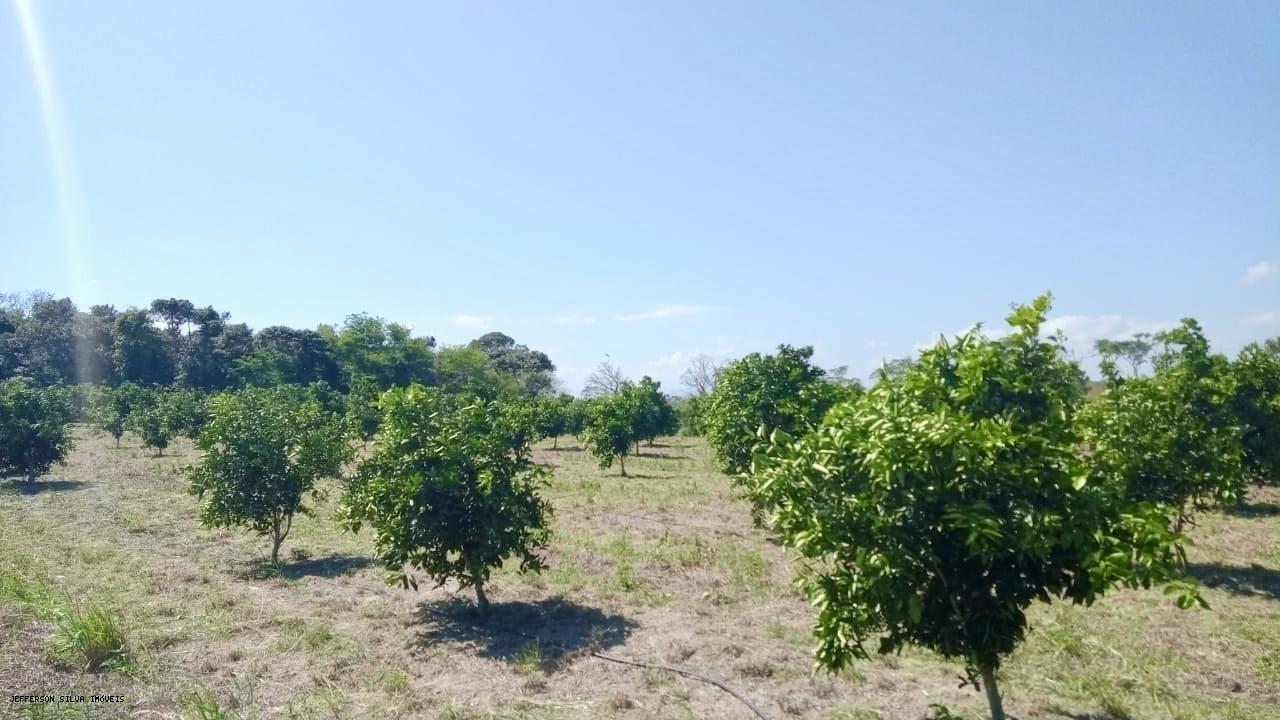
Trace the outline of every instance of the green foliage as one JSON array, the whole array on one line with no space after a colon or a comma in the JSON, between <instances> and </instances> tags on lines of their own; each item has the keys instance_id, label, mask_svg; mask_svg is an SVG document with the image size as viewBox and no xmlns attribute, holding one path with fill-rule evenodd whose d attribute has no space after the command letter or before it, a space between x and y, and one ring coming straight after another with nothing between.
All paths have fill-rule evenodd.
<instances>
[{"instance_id":1,"label":"green foliage","mask_svg":"<svg viewBox=\"0 0 1280 720\"><path fill-rule=\"evenodd\" d=\"M612 395L592 398L587 405L586 422L581 433L581 438L585 446L597 459L601 468L611 467L615 459L619 461L621 474L626 477L625 456L632 444L636 442L633 406L625 393L621 391Z\"/></svg>"},{"instance_id":2,"label":"green foliage","mask_svg":"<svg viewBox=\"0 0 1280 720\"><path fill-rule=\"evenodd\" d=\"M365 314L347 316L343 326L336 331L328 326L320 326L319 333L333 348L349 381L362 377L371 379L379 389L408 385L413 382L430 383L434 380L433 348L435 339L428 337L412 337L410 329L402 325Z\"/></svg>"},{"instance_id":3,"label":"green foliage","mask_svg":"<svg viewBox=\"0 0 1280 720\"><path fill-rule=\"evenodd\" d=\"M120 380L145 385L159 384L165 385L173 382L176 376L176 363L163 335L152 323L148 312L140 310L131 310L118 314L114 324L114 340L112 352L115 374Z\"/></svg>"},{"instance_id":4,"label":"green foliage","mask_svg":"<svg viewBox=\"0 0 1280 720\"><path fill-rule=\"evenodd\" d=\"M105 385L95 386L90 393L90 422L95 428L112 436L118 448L120 439L128 426L128 420L132 411L146 402L146 391L139 386L127 382L114 387Z\"/></svg>"},{"instance_id":5,"label":"green foliage","mask_svg":"<svg viewBox=\"0 0 1280 720\"><path fill-rule=\"evenodd\" d=\"M39 388L25 380L11 379L0 382L0 477L21 473L30 483L54 464L62 462L72 443L67 427L73 417L73 405L70 392L65 386Z\"/></svg>"},{"instance_id":6,"label":"green foliage","mask_svg":"<svg viewBox=\"0 0 1280 720\"><path fill-rule=\"evenodd\" d=\"M1114 362L1118 358L1126 360L1130 365L1132 375L1136 377L1142 366L1148 359L1155 348L1151 334L1147 333L1137 333L1127 340L1098 339L1095 343L1095 348L1104 361Z\"/></svg>"},{"instance_id":7,"label":"green foliage","mask_svg":"<svg viewBox=\"0 0 1280 720\"><path fill-rule=\"evenodd\" d=\"M1280 351L1270 351L1255 343L1245 347L1232 365L1235 387L1233 409L1242 427L1243 464L1246 475L1256 482L1280 483Z\"/></svg>"},{"instance_id":8,"label":"green foliage","mask_svg":"<svg viewBox=\"0 0 1280 720\"><path fill-rule=\"evenodd\" d=\"M155 398L158 411L166 424L175 434L194 439L200 434L209 418L208 398L198 391L187 389L176 388L157 392Z\"/></svg>"},{"instance_id":9,"label":"green foliage","mask_svg":"<svg viewBox=\"0 0 1280 720\"><path fill-rule=\"evenodd\" d=\"M580 436L586 428L590 415L591 400L583 398L572 398L565 408L565 433L576 436Z\"/></svg>"},{"instance_id":10,"label":"green foliage","mask_svg":"<svg viewBox=\"0 0 1280 720\"><path fill-rule=\"evenodd\" d=\"M1153 360L1154 372L1151 377L1121 378L1113 363L1104 359L1103 368L1108 380L1108 391L1081 411L1081 435L1101 481L1114 484L1130 498L1165 503L1177 512L1179 528L1195 511L1204 510L1215 502L1230 503L1241 497L1244 485L1240 428L1232 406L1236 388L1227 358L1209 353L1209 345L1196 321L1187 319L1179 328L1156 336L1164 347Z\"/></svg>"},{"instance_id":11,"label":"green foliage","mask_svg":"<svg viewBox=\"0 0 1280 720\"><path fill-rule=\"evenodd\" d=\"M706 404L706 398L703 394L674 399L671 403L676 416L679 431L682 435L693 436L701 436L705 434L704 421L704 416Z\"/></svg>"},{"instance_id":12,"label":"green foliage","mask_svg":"<svg viewBox=\"0 0 1280 720\"><path fill-rule=\"evenodd\" d=\"M310 512L303 504L306 494L314 494L318 479L339 475L342 464L352 456L340 417L326 410L315 400L299 400L298 392L288 389L248 389L216 396L211 402L212 417L196 441L205 454L201 466L186 469L192 483L191 492L200 498L200 519L205 525L216 527L243 526L272 539L272 562L278 562L279 548L289 533L295 513Z\"/></svg>"},{"instance_id":13,"label":"green foliage","mask_svg":"<svg viewBox=\"0 0 1280 720\"><path fill-rule=\"evenodd\" d=\"M513 395L520 392L520 387L513 377L500 372L490 357L481 349L472 345L459 345L442 348L435 355L437 385L449 392L466 393L490 399L506 395Z\"/></svg>"},{"instance_id":14,"label":"green foliage","mask_svg":"<svg viewBox=\"0 0 1280 720\"><path fill-rule=\"evenodd\" d=\"M416 580L404 570L406 565L426 573L439 585L451 579L475 588L481 609L488 605L483 589L492 569L509 557L519 557L522 570L540 570L543 564L533 550L547 541L550 507L537 495L546 471L530 460L524 433L501 403L445 393L437 389L414 385L390 390L383 395L381 438L374 456L362 462L343 499L339 518L353 532L367 524L375 530L375 550L393 580L416 588Z\"/></svg>"},{"instance_id":15,"label":"green foliage","mask_svg":"<svg viewBox=\"0 0 1280 720\"><path fill-rule=\"evenodd\" d=\"M1081 370L1063 358L1060 344L1038 337L1050 300L1045 295L1009 315L1013 333L999 341L971 333L927 350L898 382L885 377L862 396L834 407L814 432L794 439L777 429L770 452L758 454L750 488L762 506L772 508L771 524L804 558L802 582L817 609L817 664L835 670L866 654L865 643L878 639L878 652L893 652L911 643L963 661L972 674L981 673L995 717L1001 717L993 670L1022 641L1027 629L1026 609L1033 601L1060 598L1087 605L1114 585L1143 586L1178 578L1183 554L1164 510L1149 503L1127 503L1111 484L1089 482L1090 473L1079 453L1074 416L1082 400ZM1184 606L1198 599L1189 585L1181 584Z\"/></svg>"},{"instance_id":16,"label":"green foliage","mask_svg":"<svg viewBox=\"0 0 1280 720\"><path fill-rule=\"evenodd\" d=\"M140 403L131 409L126 426L139 436L144 446L156 449L157 456L162 456L163 452L177 432L173 421L161 406L159 399L162 391L158 389L145 391Z\"/></svg>"},{"instance_id":17,"label":"green foliage","mask_svg":"<svg viewBox=\"0 0 1280 720\"><path fill-rule=\"evenodd\" d=\"M376 434L380 424L379 393L375 384L367 378L360 378L353 382L346 400L345 419L352 434L366 444Z\"/></svg>"},{"instance_id":18,"label":"green foliage","mask_svg":"<svg viewBox=\"0 0 1280 720\"><path fill-rule=\"evenodd\" d=\"M651 443L657 436L673 434L679 430L679 420L673 407L665 395L660 391L660 383L645 375L638 383L624 383L618 394L629 407L632 415L632 434L633 442L647 441Z\"/></svg>"},{"instance_id":19,"label":"green foliage","mask_svg":"<svg viewBox=\"0 0 1280 720\"><path fill-rule=\"evenodd\" d=\"M273 387L286 384L305 385L321 382L335 388L343 387L343 373L334 349L326 338L316 331L295 329L281 326L263 328L253 339L252 352L244 355L236 362L234 373L240 383L261 387Z\"/></svg>"},{"instance_id":20,"label":"green foliage","mask_svg":"<svg viewBox=\"0 0 1280 720\"><path fill-rule=\"evenodd\" d=\"M575 401L572 396L565 394L542 396L536 399L536 413L535 424L537 435L542 438L554 438L558 443L558 437L570 431L570 414L573 408Z\"/></svg>"},{"instance_id":21,"label":"green foliage","mask_svg":"<svg viewBox=\"0 0 1280 720\"><path fill-rule=\"evenodd\" d=\"M468 347L480 350L491 362L496 371L514 385L518 392L533 396L544 394L551 391L554 381L555 366L546 354L516 343L514 339L500 332L490 332L472 341Z\"/></svg>"},{"instance_id":22,"label":"green foliage","mask_svg":"<svg viewBox=\"0 0 1280 720\"><path fill-rule=\"evenodd\" d=\"M714 389L707 394L702 416L705 435L715 450L721 469L733 476L749 471L752 456L762 437L767 438L774 429L794 435L815 427L835 403L856 393L854 389L825 382L825 371L809 362L814 350L810 347L795 348L781 344L776 355L751 354L724 367L719 373Z\"/></svg>"}]
</instances>

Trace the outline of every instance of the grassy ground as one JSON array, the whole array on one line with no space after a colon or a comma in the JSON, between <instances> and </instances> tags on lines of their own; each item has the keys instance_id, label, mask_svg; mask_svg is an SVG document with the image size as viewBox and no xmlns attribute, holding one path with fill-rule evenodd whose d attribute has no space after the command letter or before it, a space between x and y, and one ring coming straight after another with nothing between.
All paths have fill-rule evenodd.
<instances>
[{"instance_id":1,"label":"grassy ground","mask_svg":"<svg viewBox=\"0 0 1280 720\"><path fill-rule=\"evenodd\" d=\"M545 552L550 568L539 577L500 571L490 591L494 617L480 630L470 612L471 595L444 588L414 593L387 587L369 558L370 538L339 533L329 501L299 523L285 545L282 573L265 564L269 542L242 532L201 529L178 469L196 459L186 443L155 459L127 436L123 448L82 428L72 457L32 489L0 484L0 709L1 717L50 718L747 718L748 710L717 688L667 672L634 668L593 658L589 652L686 668L725 681L773 718L898 719L933 717L932 704L944 704L959 718L983 717L984 701L974 690L958 688L960 669L921 651L869 661L840 676L810 675L807 604L791 590L792 569L785 552L752 527L748 513L699 441L673 438L628 461L629 479L601 470L570 440L538 450L538 460L557 467L548 494L556 509L556 536ZM1212 611L1180 611L1158 592L1120 593L1087 610L1057 604L1036 609L1031 637L1001 673L1009 711L1017 718L1231 718L1257 720L1280 718L1280 493L1256 493L1245 510L1206 517L1194 532L1193 569L1205 582ZM18 705L10 694L123 694L124 704ZM84 649L96 652L106 668L83 673ZM110 638L123 635L128 652L113 654Z\"/></svg>"}]
</instances>

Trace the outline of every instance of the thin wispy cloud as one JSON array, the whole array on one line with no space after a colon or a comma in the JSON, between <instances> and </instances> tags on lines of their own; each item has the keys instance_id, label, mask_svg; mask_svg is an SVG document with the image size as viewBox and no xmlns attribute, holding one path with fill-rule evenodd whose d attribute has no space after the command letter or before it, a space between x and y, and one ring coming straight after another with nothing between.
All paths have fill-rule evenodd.
<instances>
[{"instance_id":1,"label":"thin wispy cloud","mask_svg":"<svg viewBox=\"0 0 1280 720\"><path fill-rule=\"evenodd\" d=\"M1245 285L1254 285L1269 281L1275 278L1280 271L1280 268L1270 262L1262 261L1248 267L1242 280Z\"/></svg>"},{"instance_id":2,"label":"thin wispy cloud","mask_svg":"<svg viewBox=\"0 0 1280 720\"><path fill-rule=\"evenodd\" d=\"M1280 309L1275 310L1264 311L1246 317L1242 322L1248 325L1270 325L1280 323Z\"/></svg>"},{"instance_id":3,"label":"thin wispy cloud","mask_svg":"<svg viewBox=\"0 0 1280 720\"><path fill-rule=\"evenodd\" d=\"M452 324L458 327L470 329L485 329L494 326L494 318L490 316L462 314L458 314L451 318Z\"/></svg>"},{"instance_id":4,"label":"thin wispy cloud","mask_svg":"<svg viewBox=\"0 0 1280 720\"><path fill-rule=\"evenodd\" d=\"M617 315L616 319L623 322L664 319L700 315L708 312L711 308L704 305L671 303L657 305L650 311Z\"/></svg>"},{"instance_id":5,"label":"thin wispy cloud","mask_svg":"<svg viewBox=\"0 0 1280 720\"><path fill-rule=\"evenodd\" d=\"M705 350L700 348L689 351L678 350L649 361L649 365L660 368L669 368L683 370L696 358L701 355L708 356L714 360L722 362L732 357L735 351L734 347L726 336L716 336L713 350Z\"/></svg>"}]
</instances>

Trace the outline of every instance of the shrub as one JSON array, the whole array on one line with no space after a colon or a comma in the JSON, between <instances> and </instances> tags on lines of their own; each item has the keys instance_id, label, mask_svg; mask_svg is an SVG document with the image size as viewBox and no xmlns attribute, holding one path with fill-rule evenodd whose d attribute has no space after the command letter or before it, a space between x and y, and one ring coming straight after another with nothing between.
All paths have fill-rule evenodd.
<instances>
[{"instance_id":1,"label":"shrub","mask_svg":"<svg viewBox=\"0 0 1280 720\"><path fill-rule=\"evenodd\" d=\"M588 450L597 458L600 469L611 467L615 459L619 462L621 475L626 477L625 456L633 443L637 441L634 435L634 418L632 405L623 391L613 395L593 398L588 406L587 418L580 438Z\"/></svg>"},{"instance_id":2,"label":"shrub","mask_svg":"<svg viewBox=\"0 0 1280 720\"><path fill-rule=\"evenodd\" d=\"M196 442L205 453L202 465L186 469L192 483L191 491L201 499L200 518L204 525L218 527L243 526L272 539L272 563L278 563L280 547L290 531L294 514L310 512L303 502L307 493L314 494L318 479L338 475L342 464L352 456L341 419L310 400L299 402L295 393L281 389L250 389L219 395L212 400L212 418Z\"/></svg>"},{"instance_id":3,"label":"shrub","mask_svg":"<svg viewBox=\"0 0 1280 720\"><path fill-rule=\"evenodd\" d=\"M56 463L62 463L72 443L67 427L74 414L68 391L62 387L38 388L21 379L10 379L0 383L0 477L15 474L23 474L28 482L32 482Z\"/></svg>"},{"instance_id":4,"label":"shrub","mask_svg":"<svg viewBox=\"0 0 1280 720\"><path fill-rule=\"evenodd\" d=\"M1176 514L1179 529L1196 511L1238 499L1243 491L1241 428L1231 404L1236 392L1229 362L1223 356L1210 354L1208 343L1195 320L1184 320L1181 327L1156 336L1164 346L1154 359L1154 375L1141 378L1122 378L1112 363L1104 361L1103 366L1109 389L1081 412L1081 435L1099 477L1135 500L1148 500L1168 504Z\"/></svg>"},{"instance_id":5,"label":"shrub","mask_svg":"<svg viewBox=\"0 0 1280 720\"><path fill-rule=\"evenodd\" d=\"M1012 334L998 341L971 333L928 349L898 382L885 377L863 396L836 406L816 430L796 439L777 429L770 452L758 454L749 487L762 505L773 509L771 524L804 558L802 582L818 612L816 660L833 671L866 654L865 643L874 640L880 653L893 652L910 643L964 662L973 684L985 686L993 717L1004 718L994 671L1026 635L1028 605L1057 597L1088 605L1113 585L1144 586L1178 577L1183 554L1165 513L1158 506L1128 502L1110 484L1089 482L1089 470L1078 453L1074 414L1081 401L1081 371L1063 358L1060 343L1040 339L1038 331L1050 304L1047 295L1011 313ZM1198 600L1192 585L1181 583L1183 606Z\"/></svg>"},{"instance_id":6,"label":"shrub","mask_svg":"<svg viewBox=\"0 0 1280 720\"><path fill-rule=\"evenodd\" d=\"M701 409L705 436L714 449L721 469L732 475L741 475L749 470L751 459L758 444L776 429L793 436L817 426L830 407L840 400L850 396L857 390L827 382L824 371L810 362L812 347L795 348L781 344L776 355L753 353L726 366L719 373L714 389L706 395Z\"/></svg>"},{"instance_id":7,"label":"shrub","mask_svg":"<svg viewBox=\"0 0 1280 720\"><path fill-rule=\"evenodd\" d=\"M382 396L381 439L373 456L361 463L344 496L338 517L349 530L357 532L367 523L375 532L375 550L393 581L416 588L416 579L405 570L405 565L424 572L439 585L454 579L463 587L473 587L482 613L489 607L484 588L492 570L510 556L520 557L521 571L542 569L542 562L533 550L547 540L550 508L537 494L546 471L530 461L525 431L510 410L495 402L414 385L390 390Z\"/></svg>"},{"instance_id":8,"label":"shrub","mask_svg":"<svg viewBox=\"0 0 1280 720\"><path fill-rule=\"evenodd\" d=\"M1233 408L1242 427L1243 462L1245 474L1256 482L1280 482L1280 351L1271 351L1257 344L1250 344L1241 351L1231 368L1235 383Z\"/></svg>"}]
</instances>

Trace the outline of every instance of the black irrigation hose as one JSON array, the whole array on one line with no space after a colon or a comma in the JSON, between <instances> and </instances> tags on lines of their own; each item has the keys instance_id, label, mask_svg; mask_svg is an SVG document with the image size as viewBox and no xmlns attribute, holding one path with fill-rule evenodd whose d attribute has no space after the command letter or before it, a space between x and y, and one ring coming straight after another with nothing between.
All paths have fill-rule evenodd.
<instances>
[{"instance_id":1,"label":"black irrigation hose","mask_svg":"<svg viewBox=\"0 0 1280 720\"><path fill-rule=\"evenodd\" d=\"M629 666L659 670L673 673L717 687L738 700L753 712L755 716L761 720L768 720L767 716L747 698L719 680L685 669L624 659L608 655L595 651L589 651L587 655L606 661ZM475 629L485 631L494 630L534 640L542 644L559 648L571 654L575 649L557 642L544 640L538 636L518 630L507 628L484 626L468 622ZM422 607L423 612L457 623L458 619L438 610Z\"/></svg>"},{"instance_id":2,"label":"black irrigation hose","mask_svg":"<svg viewBox=\"0 0 1280 720\"><path fill-rule=\"evenodd\" d=\"M592 651L590 656L611 662L638 667L654 669L670 672L713 685L734 697L746 706L761 720L769 719L751 702L732 688L720 681L684 669L634 661L614 657Z\"/></svg>"}]
</instances>

